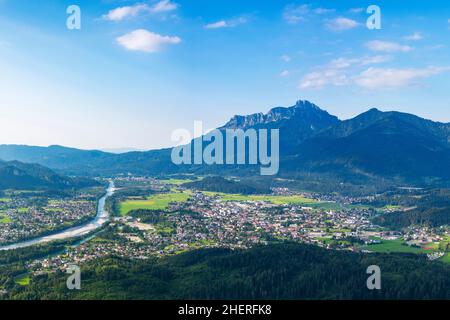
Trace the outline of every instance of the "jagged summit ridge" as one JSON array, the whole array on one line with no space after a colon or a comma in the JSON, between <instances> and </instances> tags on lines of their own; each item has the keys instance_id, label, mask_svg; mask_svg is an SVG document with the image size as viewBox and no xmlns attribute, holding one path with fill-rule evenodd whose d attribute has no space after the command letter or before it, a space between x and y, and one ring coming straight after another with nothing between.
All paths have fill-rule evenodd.
<instances>
[{"instance_id":1,"label":"jagged summit ridge","mask_svg":"<svg viewBox=\"0 0 450 320\"><path fill-rule=\"evenodd\" d=\"M257 113L245 116L239 115L234 116L223 128L241 129L245 129L259 125L279 122L285 120L289 120L296 117L301 117L306 118L313 116L320 118L325 118L332 117L338 119L335 117L330 115L316 105L306 100L298 100L294 106L288 107L276 107L270 110L267 114L261 113Z\"/></svg>"}]
</instances>

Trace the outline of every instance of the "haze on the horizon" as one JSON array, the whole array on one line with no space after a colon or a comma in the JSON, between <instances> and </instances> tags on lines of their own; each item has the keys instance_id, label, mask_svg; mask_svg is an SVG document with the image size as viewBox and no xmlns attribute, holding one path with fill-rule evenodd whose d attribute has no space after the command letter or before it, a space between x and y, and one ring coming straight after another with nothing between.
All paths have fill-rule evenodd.
<instances>
[{"instance_id":1,"label":"haze on the horizon","mask_svg":"<svg viewBox=\"0 0 450 320\"><path fill-rule=\"evenodd\" d=\"M344 1L170 0L137 0L77 1L82 13L81 30L67 30L66 25L66 9L72 1L54 1L0 0L0 144L61 145L86 149L120 150L124 148L146 150L171 146L171 133L178 128L193 129L194 120L202 120L207 128L222 126L232 115L266 112L272 107L293 105L299 99L309 100L342 119L350 118L373 107L412 113L435 121L450 122L449 88L450 84L450 4L442 1L415 1L385 0L367 3L352 0ZM382 30L368 30L365 25L368 15L365 9L371 4L379 5L382 11Z\"/></svg>"}]
</instances>

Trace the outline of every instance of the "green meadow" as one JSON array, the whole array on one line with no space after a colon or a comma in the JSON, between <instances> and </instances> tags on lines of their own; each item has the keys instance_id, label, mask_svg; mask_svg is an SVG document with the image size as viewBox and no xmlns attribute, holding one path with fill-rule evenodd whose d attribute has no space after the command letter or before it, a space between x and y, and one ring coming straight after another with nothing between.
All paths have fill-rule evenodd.
<instances>
[{"instance_id":1,"label":"green meadow","mask_svg":"<svg viewBox=\"0 0 450 320\"><path fill-rule=\"evenodd\" d=\"M148 197L146 200L126 200L120 204L120 215L125 216L131 211L140 209L153 210L164 210L168 208L170 203L183 202L188 200L192 193L190 192L172 192L170 193L153 195Z\"/></svg>"},{"instance_id":2,"label":"green meadow","mask_svg":"<svg viewBox=\"0 0 450 320\"><path fill-rule=\"evenodd\" d=\"M185 183L187 183L195 181L196 180L184 179L168 179L164 180L159 180L160 182L173 185L179 186Z\"/></svg>"},{"instance_id":3,"label":"green meadow","mask_svg":"<svg viewBox=\"0 0 450 320\"><path fill-rule=\"evenodd\" d=\"M440 260L439 258L439 261L449 264L450 264L450 253L446 253Z\"/></svg>"},{"instance_id":4,"label":"green meadow","mask_svg":"<svg viewBox=\"0 0 450 320\"><path fill-rule=\"evenodd\" d=\"M12 223L10 222L12 222L11 218L5 215L1 215L0 213L0 224Z\"/></svg>"},{"instance_id":5,"label":"green meadow","mask_svg":"<svg viewBox=\"0 0 450 320\"><path fill-rule=\"evenodd\" d=\"M56 213L62 213L63 211L62 209L58 208L45 208L46 213L47 212Z\"/></svg>"},{"instance_id":6,"label":"green meadow","mask_svg":"<svg viewBox=\"0 0 450 320\"><path fill-rule=\"evenodd\" d=\"M28 286L30 284L31 280L30 276L27 274L19 276L14 279L15 283L22 286Z\"/></svg>"},{"instance_id":7,"label":"green meadow","mask_svg":"<svg viewBox=\"0 0 450 320\"><path fill-rule=\"evenodd\" d=\"M426 250L422 248L408 246L403 239L398 239L396 240L384 240L379 244L368 245L361 248L367 250L379 253L412 253L419 254L428 253L433 250Z\"/></svg>"},{"instance_id":8,"label":"green meadow","mask_svg":"<svg viewBox=\"0 0 450 320\"><path fill-rule=\"evenodd\" d=\"M319 202L315 200L311 199L298 195L286 196L264 195L250 195L234 194L230 194L211 192L204 192L205 195L213 196L217 196L221 197L225 201L265 201L270 202L274 204L280 205L285 204L303 204L307 205L314 204L318 204Z\"/></svg>"}]
</instances>

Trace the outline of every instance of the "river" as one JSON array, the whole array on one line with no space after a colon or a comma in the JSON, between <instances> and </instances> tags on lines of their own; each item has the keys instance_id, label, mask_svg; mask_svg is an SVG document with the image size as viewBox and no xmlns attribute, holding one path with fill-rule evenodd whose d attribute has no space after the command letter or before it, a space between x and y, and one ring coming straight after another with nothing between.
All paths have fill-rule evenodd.
<instances>
[{"instance_id":1,"label":"river","mask_svg":"<svg viewBox=\"0 0 450 320\"><path fill-rule=\"evenodd\" d=\"M50 235L44 236L29 240L19 242L0 247L0 251L10 250L28 247L38 244L45 243L57 240L62 240L72 238L81 237L88 234L104 225L109 220L110 216L109 212L105 210L105 205L107 198L113 195L115 190L114 182L111 180L104 196L99 199L97 209L97 214L94 219L84 224L66 229L55 233Z\"/></svg>"}]
</instances>

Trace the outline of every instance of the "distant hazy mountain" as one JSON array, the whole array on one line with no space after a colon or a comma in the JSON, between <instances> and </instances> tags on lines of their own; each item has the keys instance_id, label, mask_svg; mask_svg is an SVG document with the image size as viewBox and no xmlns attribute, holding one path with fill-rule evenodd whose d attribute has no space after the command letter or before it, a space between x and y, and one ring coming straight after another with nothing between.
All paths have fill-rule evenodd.
<instances>
[{"instance_id":1,"label":"distant hazy mountain","mask_svg":"<svg viewBox=\"0 0 450 320\"><path fill-rule=\"evenodd\" d=\"M95 168L103 160L115 155L99 151L89 151L59 146L40 147L20 145L0 145L0 159L7 161L15 160L28 163L37 163L56 170L63 170L70 171L74 168L78 168L75 171L85 168L87 170Z\"/></svg>"},{"instance_id":2,"label":"distant hazy mountain","mask_svg":"<svg viewBox=\"0 0 450 320\"><path fill-rule=\"evenodd\" d=\"M141 152L145 151L144 149L140 149L134 148L128 147L130 148L104 148L100 150L107 153L120 154L132 152Z\"/></svg>"},{"instance_id":3,"label":"distant hazy mountain","mask_svg":"<svg viewBox=\"0 0 450 320\"><path fill-rule=\"evenodd\" d=\"M308 101L300 101L290 108L277 107L264 114L260 113L246 116L236 116L219 129L245 129L276 128L280 129L280 149L281 157L280 176L290 177L303 176L307 174L330 176L351 180L369 178L378 178L409 182L421 182L450 181L450 124L435 122L409 114L396 112L382 112L376 109L372 109L350 120L341 121ZM234 174L245 174L256 172L253 168L246 166L233 167L227 166L175 166L170 159L171 149L115 154L98 151L86 151L56 146L46 148L8 145L1 145L0 150L0 159L38 163L66 173L93 175L126 174L146 174L150 175L183 172L192 172L214 174L222 174L232 170Z\"/></svg>"},{"instance_id":4,"label":"distant hazy mountain","mask_svg":"<svg viewBox=\"0 0 450 320\"><path fill-rule=\"evenodd\" d=\"M23 190L46 189L62 189L73 188L97 185L96 181L85 179L71 178L56 174L55 172L47 168L37 164L27 164L16 161L12 161L8 162L0 161L0 189L19 189Z\"/></svg>"}]
</instances>

